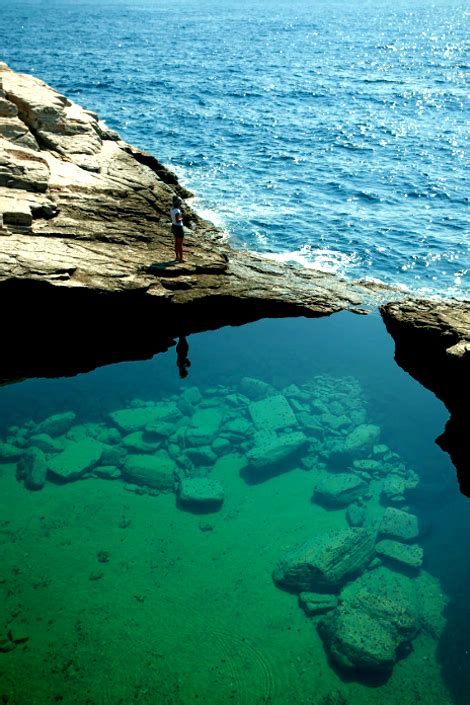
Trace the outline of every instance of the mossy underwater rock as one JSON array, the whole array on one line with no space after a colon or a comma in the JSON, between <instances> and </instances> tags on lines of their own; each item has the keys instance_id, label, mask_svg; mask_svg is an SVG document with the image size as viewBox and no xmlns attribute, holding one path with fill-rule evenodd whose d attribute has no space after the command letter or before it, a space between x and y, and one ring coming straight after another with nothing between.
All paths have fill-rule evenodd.
<instances>
[{"instance_id":1,"label":"mossy underwater rock","mask_svg":"<svg viewBox=\"0 0 470 705\"><path fill-rule=\"evenodd\" d=\"M45 484L47 475L47 462L45 454L40 448L33 446L25 450L18 464L17 471L17 475L18 479L23 480L26 487L31 490L37 490L42 489Z\"/></svg>"},{"instance_id":2,"label":"mossy underwater rock","mask_svg":"<svg viewBox=\"0 0 470 705\"><path fill-rule=\"evenodd\" d=\"M393 507L388 507L385 511L379 527L379 534L393 539L397 539L401 541L411 541L415 539L419 536L419 526L417 516Z\"/></svg>"},{"instance_id":3,"label":"mossy underwater rock","mask_svg":"<svg viewBox=\"0 0 470 705\"><path fill-rule=\"evenodd\" d=\"M72 481L78 479L94 466L98 464L105 448L103 444L91 438L86 438L82 440L69 442L66 446L64 450L48 460L48 470L53 476L62 481Z\"/></svg>"},{"instance_id":4,"label":"mossy underwater rock","mask_svg":"<svg viewBox=\"0 0 470 705\"><path fill-rule=\"evenodd\" d=\"M76 418L75 412L71 411L53 415L40 422L34 429L34 435L45 433L53 437L65 434L72 426Z\"/></svg>"},{"instance_id":5,"label":"mossy underwater rock","mask_svg":"<svg viewBox=\"0 0 470 705\"><path fill-rule=\"evenodd\" d=\"M287 399L281 393L261 400L250 403L248 409L255 426L259 431L278 431L290 427L297 427L298 423L294 413Z\"/></svg>"},{"instance_id":6,"label":"mossy underwater rock","mask_svg":"<svg viewBox=\"0 0 470 705\"><path fill-rule=\"evenodd\" d=\"M258 470L266 468L278 464L282 461L286 460L300 451L308 443L308 439L303 432L299 432L286 433L278 435L273 432L262 432L256 433L254 439L255 443L254 447L247 452L246 456L252 467Z\"/></svg>"},{"instance_id":7,"label":"mossy underwater rock","mask_svg":"<svg viewBox=\"0 0 470 705\"><path fill-rule=\"evenodd\" d=\"M307 592L303 592L299 594L299 604L306 614L308 616L314 616L319 614L323 614L337 607L338 603L338 597L335 595Z\"/></svg>"},{"instance_id":8,"label":"mossy underwater rock","mask_svg":"<svg viewBox=\"0 0 470 705\"><path fill-rule=\"evenodd\" d=\"M367 491L368 485L359 477L353 473L327 473L318 481L314 491L314 498L318 503L327 505L340 507L350 504Z\"/></svg>"},{"instance_id":9,"label":"mossy underwater rock","mask_svg":"<svg viewBox=\"0 0 470 705\"><path fill-rule=\"evenodd\" d=\"M162 491L173 491L174 489L177 471L178 469L176 464L166 451L161 450L152 455L142 454L129 454L126 459L123 466L123 478L127 481L131 483L142 485Z\"/></svg>"},{"instance_id":10,"label":"mossy underwater rock","mask_svg":"<svg viewBox=\"0 0 470 705\"><path fill-rule=\"evenodd\" d=\"M380 557L388 559L394 563L410 569L417 570L420 568L423 562L423 549L416 544L411 545L388 539L384 539L376 544L376 551Z\"/></svg>"},{"instance_id":11,"label":"mossy underwater rock","mask_svg":"<svg viewBox=\"0 0 470 705\"><path fill-rule=\"evenodd\" d=\"M40 449L46 453L55 453L60 452L64 450L64 446L61 442L57 440L52 438L48 433L41 433L32 435L29 439L30 446L34 446Z\"/></svg>"},{"instance_id":12,"label":"mossy underwater rock","mask_svg":"<svg viewBox=\"0 0 470 705\"><path fill-rule=\"evenodd\" d=\"M193 478L181 478L178 489L178 499L181 504L189 508L193 507L207 511L217 511L222 506L224 499L224 491L220 482L211 478L199 477Z\"/></svg>"},{"instance_id":13,"label":"mossy underwater rock","mask_svg":"<svg viewBox=\"0 0 470 705\"><path fill-rule=\"evenodd\" d=\"M347 582L365 569L374 555L375 532L364 528L352 528L323 533L290 550L278 563L273 573L273 580L280 586L295 592L336 592Z\"/></svg>"},{"instance_id":14,"label":"mossy underwater rock","mask_svg":"<svg viewBox=\"0 0 470 705\"><path fill-rule=\"evenodd\" d=\"M352 431L347 435L338 448L337 452L354 457L362 457L377 444L381 431L379 426L372 424L360 424Z\"/></svg>"},{"instance_id":15,"label":"mossy underwater rock","mask_svg":"<svg viewBox=\"0 0 470 705\"><path fill-rule=\"evenodd\" d=\"M13 462L19 459L23 453L23 449L19 448L14 445L10 443L5 443L1 442L0 445L0 462L8 463Z\"/></svg>"},{"instance_id":16,"label":"mossy underwater rock","mask_svg":"<svg viewBox=\"0 0 470 705\"><path fill-rule=\"evenodd\" d=\"M342 668L384 672L390 673L397 659L400 647L412 640L418 632L418 623L416 617L400 604L392 600L363 591L350 600L346 600L338 607L324 616L318 624L318 630L333 660Z\"/></svg>"},{"instance_id":17,"label":"mossy underwater rock","mask_svg":"<svg viewBox=\"0 0 470 705\"><path fill-rule=\"evenodd\" d=\"M150 424L156 424L159 422L173 422L178 420L182 415L174 402L161 403L150 406L124 409L118 410L110 413L110 418L122 433L129 434L133 432L143 430Z\"/></svg>"}]
</instances>

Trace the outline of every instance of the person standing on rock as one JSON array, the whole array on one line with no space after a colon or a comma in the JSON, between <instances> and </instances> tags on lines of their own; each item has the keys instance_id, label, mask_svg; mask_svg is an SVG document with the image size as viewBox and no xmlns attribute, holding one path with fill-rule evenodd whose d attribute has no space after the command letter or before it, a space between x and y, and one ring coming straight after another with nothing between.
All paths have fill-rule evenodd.
<instances>
[{"instance_id":1,"label":"person standing on rock","mask_svg":"<svg viewBox=\"0 0 470 705\"><path fill-rule=\"evenodd\" d=\"M181 209L182 201L178 196L174 196L172 202L173 206L170 211L170 215L172 224L172 230L175 240L175 257L177 262L183 262L183 240L184 236L183 219L183 213Z\"/></svg>"}]
</instances>

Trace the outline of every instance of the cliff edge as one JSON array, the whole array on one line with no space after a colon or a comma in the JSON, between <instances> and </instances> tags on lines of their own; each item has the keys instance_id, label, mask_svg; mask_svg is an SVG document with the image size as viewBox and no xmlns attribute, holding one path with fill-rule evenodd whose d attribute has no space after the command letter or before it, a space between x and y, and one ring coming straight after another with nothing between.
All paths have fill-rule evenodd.
<instances>
[{"instance_id":1,"label":"cliff edge","mask_svg":"<svg viewBox=\"0 0 470 705\"><path fill-rule=\"evenodd\" d=\"M151 155L124 142L92 112L77 105L34 76L16 73L0 62L0 298L5 321L0 384L29 376L54 376L74 374L111 362L149 357L168 348L176 336L266 317L305 315L310 317L328 315L340 310L363 311L365 306L378 304L378 296L365 284L349 283L336 276L277 263L251 253L230 249L222 233L192 210L187 202L191 195L163 165ZM437 395L452 413L440 443L451 455L457 467L463 493L470 495L470 473L464 425L469 394L470 364L470 302L406 301L387 303L380 311L396 345L396 362ZM175 263L168 211L175 193L186 200L187 232L184 263ZM384 289L380 294L383 300L398 298L395 291Z\"/></svg>"}]
</instances>

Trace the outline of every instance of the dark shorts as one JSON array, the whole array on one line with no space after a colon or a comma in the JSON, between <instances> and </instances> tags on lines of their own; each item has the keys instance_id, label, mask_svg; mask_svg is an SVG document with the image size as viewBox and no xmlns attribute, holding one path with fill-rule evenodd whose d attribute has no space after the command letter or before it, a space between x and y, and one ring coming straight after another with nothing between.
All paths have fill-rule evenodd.
<instances>
[{"instance_id":1,"label":"dark shorts","mask_svg":"<svg viewBox=\"0 0 470 705\"><path fill-rule=\"evenodd\" d=\"M176 238L183 239L184 235L184 231L183 226L176 225L172 224L172 232L175 237Z\"/></svg>"}]
</instances>

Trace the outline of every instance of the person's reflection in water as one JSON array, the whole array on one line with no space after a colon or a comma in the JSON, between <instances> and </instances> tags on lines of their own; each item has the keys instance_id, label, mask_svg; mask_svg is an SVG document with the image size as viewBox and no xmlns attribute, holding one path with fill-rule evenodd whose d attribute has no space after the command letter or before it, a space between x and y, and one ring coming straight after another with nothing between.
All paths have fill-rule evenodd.
<instances>
[{"instance_id":1,"label":"person's reflection in water","mask_svg":"<svg viewBox=\"0 0 470 705\"><path fill-rule=\"evenodd\" d=\"M177 362L176 362L179 372L180 378L185 378L188 374L188 370L187 368L191 366L191 363L187 356L189 351L189 345L184 335L179 336L177 346L176 344Z\"/></svg>"}]
</instances>

